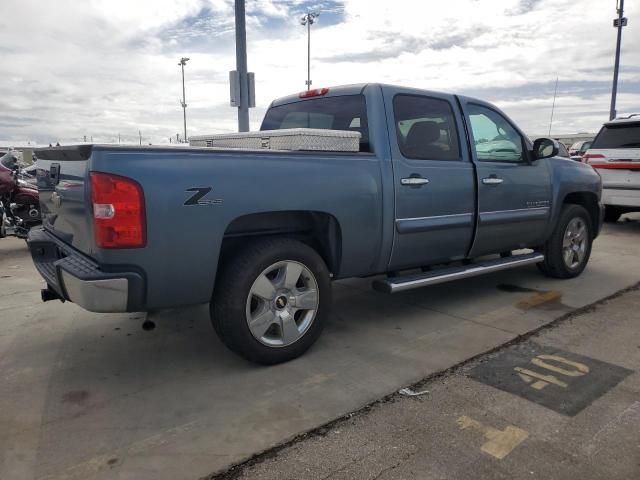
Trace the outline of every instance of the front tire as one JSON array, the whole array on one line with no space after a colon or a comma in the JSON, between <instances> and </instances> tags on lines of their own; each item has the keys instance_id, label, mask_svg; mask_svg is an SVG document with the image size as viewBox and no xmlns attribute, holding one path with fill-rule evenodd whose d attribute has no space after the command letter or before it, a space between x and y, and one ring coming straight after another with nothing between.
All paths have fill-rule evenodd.
<instances>
[{"instance_id":1,"label":"front tire","mask_svg":"<svg viewBox=\"0 0 640 480\"><path fill-rule=\"evenodd\" d=\"M541 250L545 257L544 261L537 264L539 269L546 275L555 278L572 278L580 275L586 266L590 257L593 238L593 229L590 216L583 206L572 204L568 204L563 207L553 233Z\"/></svg>"},{"instance_id":2,"label":"front tire","mask_svg":"<svg viewBox=\"0 0 640 480\"><path fill-rule=\"evenodd\" d=\"M331 305L331 284L328 270L324 262L314 249L296 240L284 238L273 238L253 241L235 253L232 259L224 264L218 276L210 308L211 318L214 328L225 345L234 352L253 362L267 365L285 362L300 356L317 340L322 330Z\"/></svg>"}]
</instances>

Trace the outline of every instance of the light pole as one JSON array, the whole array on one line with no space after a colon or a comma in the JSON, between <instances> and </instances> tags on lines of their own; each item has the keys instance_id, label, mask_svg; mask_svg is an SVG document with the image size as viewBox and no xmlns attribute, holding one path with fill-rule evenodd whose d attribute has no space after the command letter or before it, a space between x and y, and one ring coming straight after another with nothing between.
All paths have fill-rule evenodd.
<instances>
[{"instance_id":1,"label":"light pole","mask_svg":"<svg viewBox=\"0 0 640 480\"><path fill-rule=\"evenodd\" d=\"M627 25L627 18L623 17L624 4L624 0L618 0L617 8L618 18L614 20L613 25L618 29L617 34L617 39L615 59L612 92L610 111L610 120L613 120L616 116L616 102L618 78L620 56L621 40L622 28Z\"/></svg>"},{"instance_id":2,"label":"light pole","mask_svg":"<svg viewBox=\"0 0 640 480\"><path fill-rule=\"evenodd\" d=\"M310 90L312 82L310 75L310 43L311 25L315 23L316 20L320 13L314 12L309 12L301 17L301 25L307 26L308 36L308 72L306 84L307 86L307 90Z\"/></svg>"},{"instance_id":3,"label":"light pole","mask_svg":"<svg viewBox=\"0 0 640 480\"><path fill-rule=\"evenodd\" d=\"M553 119L555 106L556 98L557 94L558 82L559 77L557 77L556 80L553 100L551 113L550 120L548 136L551 137L551 132Z\"/></svg>"},{"instance_id":4,"label":"light pole","mask_svg":"<svg viewBox=\"0 0 640 480\"><path fill-rule=\"evenodd\" d=\"M248 95L249 89L246 42L245 9L245 0L235 0L235 29L236 51L236 68L238 73L240 93L238 107L238 126L239 132L249 132L249 100Z\"/></svg>"},{"instance_id":5,"label":"light pole","mask_svg":"<svg viewBox=\"0 0 640 480\"><path fill-rule=\"evenodd\" d=\"M183 110L184 132L184 142L187 142L187 138L186 115L186 109L187 105L186 103L185 88L184 71L184 67L190 58L186 57L182 57L177 65L181 66L182 74L182 83L183 97L181 103Z\"/></svg>"}]
</instances>

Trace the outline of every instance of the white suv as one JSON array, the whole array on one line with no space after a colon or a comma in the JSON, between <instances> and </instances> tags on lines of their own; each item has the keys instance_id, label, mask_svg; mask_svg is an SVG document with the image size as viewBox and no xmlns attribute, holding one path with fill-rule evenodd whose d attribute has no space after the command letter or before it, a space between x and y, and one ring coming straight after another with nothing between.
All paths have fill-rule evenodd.
<instances>
[{"instance_id":1,"label":"white suv","mask_svg":"<svg viewBox=\"0 0 640 480\"><path fill-rule=\"evenodd\" d=\"M615 221L625 212L640 211L640 113L624 117L620 117L604 124L588 151L583 156L582 161L588 163L600 173L603 185L602 202L605 206L605 221Z\"/></svg>"}]
</instances>

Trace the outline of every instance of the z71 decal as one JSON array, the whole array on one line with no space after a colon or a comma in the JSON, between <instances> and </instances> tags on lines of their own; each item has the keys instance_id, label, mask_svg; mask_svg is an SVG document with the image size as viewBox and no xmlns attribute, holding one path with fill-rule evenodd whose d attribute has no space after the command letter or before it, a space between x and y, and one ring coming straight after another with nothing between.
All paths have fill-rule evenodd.
<instances>
[{"instance_id":1,"label":"z71 decal","mask_svg":"<svg viewBox=\"0 0 640 480\"><path fill-rule=\"evenodd\" d=\"M206 195L210 193L213 187L194 187L186 190L186 192L194 193L182 204L185 206L190 206L197 205L201 206L212 205L219 205L223 203L223 199L211 199L209 200L203 199Z\"/></svg>"}]
</instances>

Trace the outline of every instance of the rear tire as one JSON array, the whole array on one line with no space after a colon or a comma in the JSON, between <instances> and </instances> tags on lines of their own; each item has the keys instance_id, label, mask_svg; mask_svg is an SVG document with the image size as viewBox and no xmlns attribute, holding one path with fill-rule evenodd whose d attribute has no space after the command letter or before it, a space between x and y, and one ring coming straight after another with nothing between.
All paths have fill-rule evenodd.
<instances>
[{"instance_id":1,"label":"rear tire","mask_svg":"<svg viewBox=\"0 0 640 480\"><path fill-rule=\"evenodd\" d=\"M553 278L572 278L581 274L588 262L592 248L593 234L593 229L590 216L583 206L572 204L568 204L563 207L555 228L550 237L541 250L545 257L544 261L537 264L542 273Z\"/></svg>"},{"instance_id":2,"label":"rear tire","mask_svg":"<svg viewBox=\"0 0 640 480\"><path fill-rule=\"evenodd\" d=\"M617 222L622 214L623 213L619 208L612 206L606 206L605 208L604 221L607 222Z\"/></svg>"},{"instance_id":3,"label":"rear tire","mask_svg":"<svg viewBox=\"0 0 640 480\"><path fill-rule=\"evenodd\" d=\"M253 362L266 365L281 363L294 359L304 353L320 336L331 306L331 284L328 270L324 262L314 249L296 240L284 238L272 238L253 241L235 253L233 257L223 265L218 275L210 308L212 322L215 330L225 345L234 352Z\"/></svg>"}]
</instances>

